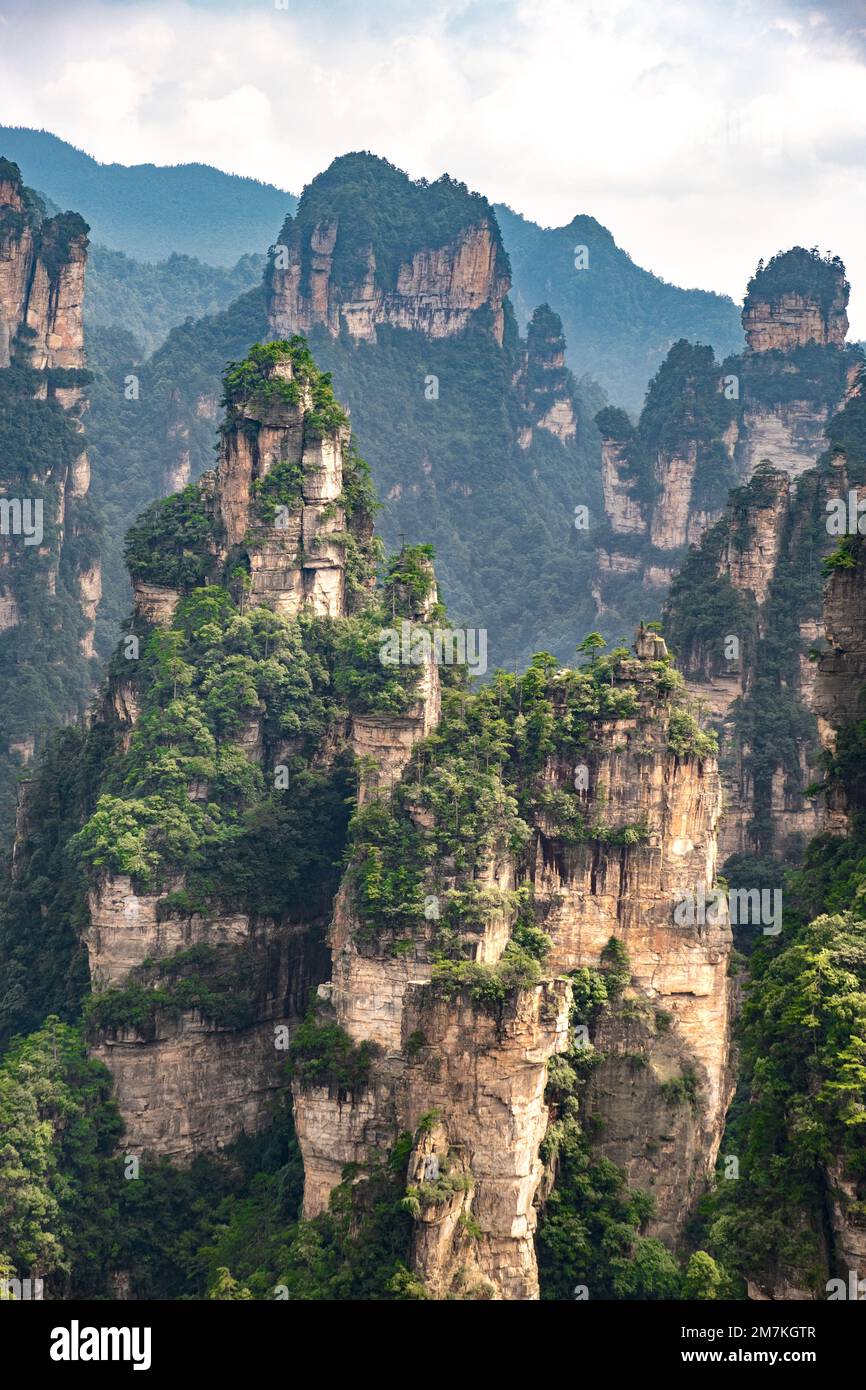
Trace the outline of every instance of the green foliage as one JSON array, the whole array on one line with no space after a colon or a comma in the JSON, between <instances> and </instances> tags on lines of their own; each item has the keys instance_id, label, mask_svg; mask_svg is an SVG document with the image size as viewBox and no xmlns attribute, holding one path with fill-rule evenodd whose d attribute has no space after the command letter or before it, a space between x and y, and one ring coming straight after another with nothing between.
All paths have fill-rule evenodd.
<instances>
[{"instance_id":1,"label":"green foliage","mask_svg":"<svg viewBox=\"0 0 866 1390\"><path fill-rule=\"evenodd\" d=\"M43 539L40 545L25 545L23 537L3 537L4 563L3 590L15 605L18 619L0 634L0 831L9 832L14 813L16 780L22 762L12 746L33 739L41 752L51 730L84 714L89 702L95 666L81 650L87 628L79 597L79 575L99 553L103 536L100 520L89 499L62 493L67 475L86 445L73 413L66 413L55 399L38 399L46 388L45 375L28 367L26 344L20 347L12 367L0 369L0 490L6 495L41 502L43 510ZM56 524L62 500L65 507L65 530L62 536Z\"/></svg>"},{"instance_id":2,"label":"green foliage","mask_svg":"<svg viewBox=\"0 0 866 1390\"><path fill-rule=\"evenodd\" d=\"M672 710L668 730L668 746L678 757L685 758L691 756L701 759L717 755L718 749L718 738L714 731L703 731L692 714L685 710Z\"/></svg>"},{"instance_id":3,"label":"green foliage","mask_svg":"<svg viewBox=\"0 0 866 1390\"><path fill-rule=\"evenodd\" d=\"M425 1181L417 1185L408 1185L401 1206L416 1220L420 1217L422 1210L426 1208L445 1205L458 1195L471 1191L475 1185L472 1174L454 1166L456 1156L450 1152L441 1160L438 1178Z\"/></svg>"},{"instance_id":4,"label":"green foliage","mask_svg":"<svg viewBox=\"0 0 866 1390\"><path fill-rule=\"evenodd\" d=\"M765 264L760 261L755 273L748 283L743 312L748 312L758 302L777 299L786 294L796 294L806 299L817 301L825 315L841 291L846 297L850 287L844 277L844 264L838 256L822 256L816 247L809 249L798 246L776 254Z\"/></svg>"},{"instance_id":5,"label":"green foliage","mask_svg":"<svg viewBox=\"0 0 866 1390\"><path fill-rule=\"evenodd\" d=\"M126 753L114 761L95 809L70 846L96 872L128 873L143 884L157 884L168 865L180 865L188 872L187 888L205 899L239 900L267 911L290 912L295 902L318 903L335 879L335 866L348 817L345 799L352 781L348 759L340 757L329 771L311 766L313 751L336 714L318 623L289 620L260 607L240 614L223 589L199 588L178 603L172 628L152 631L139 662L141 713ZM289 788L283 793L268 787L262 769L243 754L236 741L251 719L259 720L268 762L287 739L296 748L288 763ZM274 851L282 853L277 872Z\"/></svg>"},{"instance_id":6,"label":"green foliage","mask_svg":"<svg viewBox=\"0 0 866 1390\"><path fill-rule=\"evenodd\" d=\"M266 261L264 254L245 254L231 267L206 264L195 257L174 252L156 264L135 260L119 251L97 245L91 247L88 259L85 304L85 323L88 336L95 330L110 330L122 324L148 356L160 347L171 329L189 318L199 318L225 310L235 299L259 284Z\"/></svg>"},{"instance_id":7,"label":"green foliage","mask_svg":"<svg viewBox=\"0 0 866 1390\"><path fill-rule=\"evenodd\" d=\"M661 1084L660 1089L667 1104L673 1106L687 1104L694 1109L698 1109L700 1105L699 1083L696 1075L693 1070L687 1070L681 1076L673 1078Z\"/></svg>"},{"instance_id":8,"label":"green foliage","mask_svg":"<svg viewBox=\"0 0 866 1390\"><path fill-rule=\"evenodd\" d=\"M127 534L124 556L132 577L160 585L188 589L204 583L209 565L213 562L208 550L212 534L212 523L205 506L200 484L190 484L180 492L152 503Z\"/></svg>"},{"instance_id":9,"label":"green foliage","mask_svg":"<svg viewBox=\"0 0 866 1390\"><path fill-rule=\"evenodd\" d=\"M377 285L387 292L393 291L401 265L411 263L414 254L422 248L442 246L464 229L484 221L491 222L500 274L508 274L508 263L489 204L479 194L471 194L464 184L446 175L431 184L424 180L413 182L397 167L368 153L352 153L339 157L303 191L295 216L288 216L280 234L279 244L306 251L311 234L323 222L336 222L336 238L332 253L331 276L350 300L367 273L367 247L373 250ZM303 259L304 278L301 290L309 295L309 253Z\"/></svg>"},{"instance_id":10,"label":"green foliage","mask_svg":"<svg viewBox=\"0 0 866 1390\"><path fill-rule=\"evenodd\" d=\"M446 960L434 964L431 975L431 990L435 996L444 1000L453 1001L464 993L475 1004L482 1008L497 1011L506 1000L508 988L497 968L472 961L452 961Z\"/></svg>"},{"instance_id":11,"label":"green foliage","mask_svg":"<svg viewBox=\"0 0 866 1390\"><path fill-rule=\"evenodd\" d=\"M226 310L173 327L165 342L144 362L144 349L125 326L87 328L87 363L93 371L88 416L88 453L92 468L90 498L104 522L103 569L103 597L98 614L97 648L104 660L110 655L129 607L129 584L123 557L125 535L148 506L164 492L164 479L177 470L180 450L188 453L191 478L213 467L215 431L218 423L220 380L227 359L243 357L250 345L267 336L267 322L261 286L238 297ZM127 398L126 385L131 374L139 378L138 398ZM155 574L152 582L171 583Z\"/></svg>"},{"instance_id":12,"label":"green foliage","mask_svg":"<svg viewBox=\"0 0 866 1390\"><path fill-rule=\"evenodd\" d=\"M94 807L106 760L112 750L113 736L110 728L95 726L87 733L79 729L65 729L52 738L26 789L28 812L19 822L18 868L14 877L6 876L0 888L0 1046L16 1033L33 1032L48 1014L57 1014L67 1024L77 1018L81 1002L89 986L87 953L80 937L89 920L86 893L74 856L68 852L68 840Z\"/></svg>"},{"instance_id":13,"label":"green foliage","mask_svg":"<svg viewBox=\"0 0 866 1390\"><path fill-rule=\"evenodd\" d=\"M863 795L866 784L863 727L855 724L839 731L835 756L828 761L829 781L842 790L851 809L851 833L846 837L819 835L808 848L801 869L786 876L784 929L778 939L761 941L750 957L750 976L740 1028L741 1080L722 1148L740 1157L740 1178L736 1183L719 1180L705 1217L710 1246L737 1275L771 1283L781 1274L821 1293L828 1274L824 1234L831 1166L852 1186L845 1202L855 1212L866 1191L863 1137L866 1114L866 851L864 840Z\"/></svg>"},{"instance_id":14,"label":"green foliage","mask_svg":"<svg viewBox=\"0 0 866 1390\"><path fill-rule=\"evenodd\" d=\"M414 617L420 612L434 585L435 579L433 568L434 549L430 544L404 547L388 561L385 582L385 604L391 603L393 615Z\"/></svg>"},{"instance_id":15,"label":"green foliage","mask_svg":"<svg viewBox=\"0 0 866 1390\"><path fill-rule=\"evenodd\" d=\"M290 1048L291 1073L298 1085L304 1089L316 1086L325 1086L340 1095L353 1095L367 1084L371 1065L380 1050L375 1043L366 1041L356 1046L342 1028L335 1023L319 1021L313 1013L295 1031Z\"/></svg>"},{"instance_id":16,"label":"green foliage","mask_svg":"<svg viewBox=\"0 0 866 1390\"><path fill-rule=\"evenodd\" d=\"M538 1225L537 1246L542 1299L549 1300L572 1300L578 1285L586 1286L590 1299L671 1299L679 1296L680 1274L676 1260L659 1241L642 1236L640 1230L653 1213L653 1200L642 1193L628 1191L622 1171L606 1159L593 1160L589 1145L576 1118L570 1113L554 1122L552 1140L557 1145L557 1181L542 1211Z\"/></svg>"},{"instance_id":17,"label":"green foliage","mask_svg":"<svg viewBox=\"0 0 866 1390\"><path fill-rule=\"evenodd\" d=\"M594 217L579 214L563 227L543 228L500 204L495 209L512 265L516 304L530 306L548 301L561 318L568 347L568 363L576 374L591 373L613 401L624 403L629 411L639 412L648 381L659 368L669 344L684 338L693 343L712 343L722 355L741 350L742 338L738 308L729 298L702 290L679 288L638 266ZM590 268L584 272L575 270L575 246L587 247Z\"/></svg>"},{"instance_id":18,"label":"green foliage","mask_svg":"<svg viewBox=\"0 0 866 1390\"><path fill-rule=\"evenodd\" d=\"M629 954L624 942L618 938L610 937L601 954L602 977L608 999L617 999L631 982L631 972Z\"/></svg>"},{"instance_id":19,"label":"green foliage","mask_svg":"<svg viewBox=\"0 0 866 1390\"><path fill-rule=\"evenodd\" d=\"M729 1281L725 1271L707 1252L700 1250L694 1252L690 1257L682 1285L681 1297L685 1300L709 1301L727 1297Z\"/></svg>"},{"instance_id":20,"label":"green foliage","mask_svg":"<svg viewBox=\"0 0 866 1390\"><path fill-rule=\"evenodd\" d=\"M111 1076L100 1063L88 1060L80 1032L51 1016L39 1031L12 1043L0 1066L0 1263L10 1263L19 1277L44 1277L51 1297L66 1297L74 1277L77 1290L86 1296L93 1278L110 1245L108 1220L117 1195L119 1162L113 1153L122 1128L111 1094Z\"/></svg>"},{"instance_id":21,"label":"green foliage","mask_svg":"<svg viewBox=\"0 0 866 1390\"><path fill-rule=\"evenodd\" d=\"M150 1040L154 1037L157 1011L176 1016L193 1010L217 1027L231 1029L247 1028L255 1019L254 997L256 981L255 962L248 951L232 946L211 947L201 944L152 963L147 963L130 972L123 987L112 987L93 995L85 1004L84 1019L89 1037L131 1028Z\"/></svg>"}]
</instances>

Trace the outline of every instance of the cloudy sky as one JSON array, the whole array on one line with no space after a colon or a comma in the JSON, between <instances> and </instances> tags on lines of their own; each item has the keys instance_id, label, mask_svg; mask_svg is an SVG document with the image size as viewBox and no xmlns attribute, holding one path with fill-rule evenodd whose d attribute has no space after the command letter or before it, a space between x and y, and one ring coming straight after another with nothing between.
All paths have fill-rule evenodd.
<instances>
[{"instance_id":1,"label":"cloudy sky","mask_svg":"<svg viewBox=\"0 0 866 1390\"><path fill-rule=\"evenodd\" d=\"M866 0L482 0L0 0L0 122L45 127L104 161L172 163L197 160L297 191L338 153L367 147L418 177L448 172L543 224L559 225L587 212L606 224L637 262L680 284L720 289L738 298L758 258L792 244L819 245L843 256L852 282L852 330L866 338Z\"/></svg>"}]
</instances>

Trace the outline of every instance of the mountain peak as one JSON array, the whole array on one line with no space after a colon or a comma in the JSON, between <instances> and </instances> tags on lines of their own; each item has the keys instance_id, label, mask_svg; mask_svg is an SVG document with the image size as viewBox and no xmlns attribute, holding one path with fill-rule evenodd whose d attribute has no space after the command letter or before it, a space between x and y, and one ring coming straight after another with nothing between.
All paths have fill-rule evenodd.
<instances>
[{"instance_id":1,"label":"mountain peak","mask_svg":"<svg viewBox=\"0 0 866 1390\"><path fill-rule=\"evenodd\" d=\"M823 345L843 346L848 329L847 308L850 286L846 278L844 264L838 256L822 256L817 248L806 249L797 245L787 251L775 254L765 266L762 260L748 285L742 318L749 351L756 352L772 350L790 351L811 342Z\"/></svg>"},{"instance_id":2,"label":"mountain peak","mask_svg":"<svg viewBox=\"0 0 866 1390\"><path fill-rule=\"evenodd\" d=\"M478 310L487 310L494 337L501 342L504 330L504 299L510 285L510 269L494 213L488 201L446 174L434 182L413 179L386 160L364 151L341 156L304 189L296 215L287 218L273 252L269 276L271 329L277 336L305 333L320 323L335 337L345 329L354 340L374 341L378 324L420 332L431 338L449 337L462 331Z\"/></svg>"}]
</instances>

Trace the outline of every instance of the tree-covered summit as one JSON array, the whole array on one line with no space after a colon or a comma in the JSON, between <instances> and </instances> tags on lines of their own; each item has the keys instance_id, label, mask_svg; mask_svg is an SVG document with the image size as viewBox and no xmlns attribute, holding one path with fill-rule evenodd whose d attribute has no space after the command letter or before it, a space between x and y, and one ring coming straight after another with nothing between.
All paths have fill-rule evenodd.
<instances>
[{"instance_id":1,"label":"tree-covered summit","mask_svg":"<svg viewBox=\"0 0 866 1390\"><path fill-rule=\"evenodd\" d=\"M348 287L367 274L367 249L372 249L376 264L376 281L382 289L393 290L401 264L411 263L414 254L423 248L439 248L469 227L487 223L497 247L497 272L508 277L510 269L493 210L487 199L445 173L436 181L414 180L392 163L369 152L354 152L339 157L304 189L294 217L288 214L278 242L293 247L306 247L316 226L335 223L337 228L331 269L336 283Z\"/></svg>"},{"instance_id":2,"label":"tree-covered summit","mask_svg":"<svg viewBox=\"0 0 866 1390\"><path fill-rule=\"evenodd\" d=\"M839 255L822 255L816 246L809 249L796 246L784 252L778 252L766 263L759 261L756 271L748 283L743 313L748 313L756 302L776 299L785 294L793 293L818 302L826 314L841 291L845 304L851 287L845 276L845 266Z\"/></svg>"}]
</instances>

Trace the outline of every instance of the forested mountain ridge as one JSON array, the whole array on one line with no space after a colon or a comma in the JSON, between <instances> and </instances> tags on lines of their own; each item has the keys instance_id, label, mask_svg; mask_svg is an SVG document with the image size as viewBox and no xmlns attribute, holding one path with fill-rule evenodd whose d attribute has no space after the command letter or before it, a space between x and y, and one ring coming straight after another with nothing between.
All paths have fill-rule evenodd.
<instances>
[{"instance_id":1,"label":"forested mountain ridge","mask_svg":"<svg viewBox=\"0 0 866 1390\"><path fill-rule=\"evenodd\" d=\"M866 981L866 926L864 922L863 717L866 706L866 640L862 538L857 533L845 537L823 564L827 576L810 681L800 687L801 711L817 719L823 750L820 780L810 792L827 805L821 833L806 846L804 855L789 854L790 868L783 878L784 928L775 938L761 941L752 950L739 1036L742 1064L738 1097L730 1113L724 1148L738 1156L740 1182L726 1182L720 1173L715 1194L706 1205L701 1237L726 1267L746 1279L750 1299L843 1299L859 1297L866 1268L865 1176L862 1130L866 1099L864 985ZM844 437L846 458L836 457L836 473L847 464L855 495L862 495L866 437L862 396L835 422L837 443ZM771 700L784 701L775 724L776 737L793 718L795 738L799 714L775 664L765 673ZM788 613L812 588L810 572L795 590L796 565L777 574L773 588L788 599ZM762 881L762 867L742 856L734 880L752 884ZM771 661L776 657L768 628L764 641ZM780 650L791 636L784 626L778 636Z\"/></svg>"},{"instance_id":2,"label":"forested mountain ridge","mask_svg":"<svg viewBox=\"0 0 866 1390\"><path fill-rule=\"evenodd\" d=\"M813 705L815 652L821 648L822 561L838 546L827 510L864 481L862 442L864 359L859 349L845 344L848 285L840 262L797 248L760 266L748 289L744 311L748 351L722 365L714 401L722 408L724 380L737 382L740 400L730 401L727 433L717 427L712 446L738 485L713 524L690 554L670 589L665 625L693 692L705 699L721 736L727 810L720 837L722 857L739 856L740 872L749 873L750 858L798 856L806 840L823 828L822 802L804 793L817 779L821 744Z\"/></svg>"},{"instance_id":3,"label":"forested mountain ridge","mask_svg":"<svg viewBox=\"0 0 866 1390\"><path fill-rule=\"evenodd\" d=\"M27 180L57 204L78 208L89 222L94 242L144 262L160 261L175 254L191 256L215 265L232 266L244 255L264 253L286 209L296 202L290 193L256 180L228 174L207 165L189 164L175 166L104 164L47 131L0 125L0 147L24 169Z\"/></svg>"},{"instance_id":4,"label":"forested mountain ridge","mask_svg":"<svg viewBox=\"0 0 866 1390\"><path fill-rule=\"evenodd\" d=\"M568 364L578 377L588 372L604 389L612 402L636 413L641 409L646 387L673 343L682 338L713 346L722 357L740 351L742 342L738 308L728 296L672 285L636 264L616 242L610 231L590 216L578 215L565 227L544 229L501 203L495 210L512 266L514 306L521 326L527 321L535 305L546 300L560 316L568 346Z\"/></svg>"},{"instance_id":5,"label":"forested mountain ridge","mask_svg":"<svg viewBox=\"0 0 866 1390\"><path fill-rule=\"evenodd\" d=\"M187 320L216 314L259 283L265 266L265 255L246 254L230 267L210 266L195 258L175 253L157 263L144 263L101 246L91 246L85 300L85 324L88 331L121 327L140 344L142 358L152 354L164 341L171 329Z\"/></svg>"},{"instance_id":6,"label":"forested mountain ridge","mask_svg":"<svg viewBox=\"0 0 866 1390\"><path fill-rule=\"evenodd\" d=\"M737 308L727 296L672 285L636 264L615 242L611 233L591 216L579 215L563 228L544 228L499 202L493 208L512 267L512 298L521 330L525 328L536 305L546 301L562 319L570 366L578 378L589 373L614 401L637 413L647 385L671 344L682 337L714 346L722 356L739 351L742 344ZM176 253L228 268L246 254L265 254L286 212L294 212L298 199L271 186L194 164L174 167L104 165L48 132L0 126L0 143L24 169L29 182L57 203L78 208L91 224L93 242L144 263L158 262ZM387 193L382 186L373 195L382 206L366 213L387 221ZM576 269L576 254L581 247L589 253L585 268Z\"/></svg>"}]
</instances>

